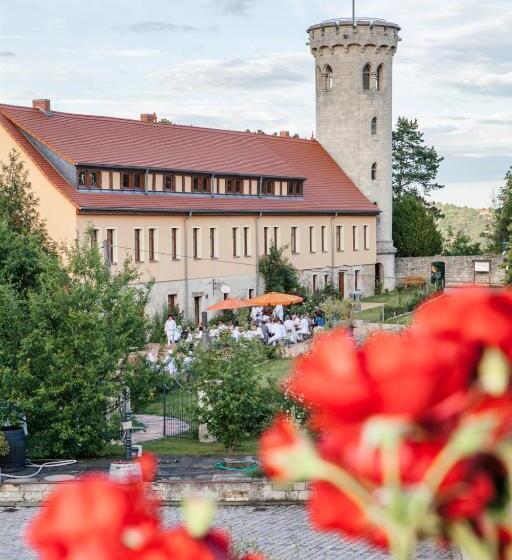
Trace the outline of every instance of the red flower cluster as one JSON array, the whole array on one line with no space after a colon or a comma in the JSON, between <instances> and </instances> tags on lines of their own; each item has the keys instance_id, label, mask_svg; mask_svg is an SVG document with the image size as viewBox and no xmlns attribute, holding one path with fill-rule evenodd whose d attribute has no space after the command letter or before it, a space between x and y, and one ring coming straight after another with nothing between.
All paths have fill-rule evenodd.
<instances>
[{"instance_id":1,"label":"red flower cluster","mask_svg":"<svg viewBox=\"0 0 512 560\"><path fill-rule=\"evenodd\" d=\"M92 475L77 482L64 485L50 496L28 530L27 535L28 542L39 552L42 560L236 560L231 553L231 543L228 534L223 531L211 529L201 538L193 538L184 527L165 529L161 526L158 501L148 493L144 484L135 482L121 483L113 481L102 475ZM142 463L146 476L151 477L155 470L155 461L147 455ZM239 560L265 560L257 555L248 555Z\"/></svg>"},{"instance_id":2,"label":"red flower cluster","mask_svg":"<svg viewBox=\"0 0 512 560\"><path fill-rule=\"evenodd\" d=\"M512 360L512 295L510 291L473 288L457 290L428 301L415 315L414 326L402 334L375 334L359 349L345 331L337 330L317 337L309 355L298 360L287 389L311 410L311 426L319 435L318 452L321 460L337 466L354 478L377 506L383 506L382 488L386 485L385 439L398 437L395 451L399 482L406 491L415 485L435 483L435 512L447 525L462 519L470 522L478 534L487 510L495 506L506 493L507 473L501 461L493 453L494 446L512 432L512 393L509 373ZM378 545L386 545L389 536L356 497L328 480L320 469L316 476L306 476L314 481L310 507L313 523L320 529L338 531L346 535L365 538ZM262 460L268 474L282 480L297 478L296 473L286 472L286 462L279 458L279 453L288 454L299 446L302 438L290 422L280 419L261 439ZM459 459L436 481L435 474L448 451L459 454ZM481 426L486 419L492 422L493 430L472 430L470 426Z\"/></svg>"}]
</instances>

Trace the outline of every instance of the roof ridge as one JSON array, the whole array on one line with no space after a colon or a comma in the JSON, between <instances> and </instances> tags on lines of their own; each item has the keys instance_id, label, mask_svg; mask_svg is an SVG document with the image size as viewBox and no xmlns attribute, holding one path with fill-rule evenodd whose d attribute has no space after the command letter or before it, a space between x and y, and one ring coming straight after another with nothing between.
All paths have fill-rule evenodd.
<instances>
[{"instance_id":1,"label":"roof ridge","mask_svg":"<svg viewBox=\"0 0 512 560\"><path fill-rule=\"evenodd\" d=\"M311 143L317 143L317 139L312 139L289 136L281 136L277 133L275 134L259 133L257 132L229 129L208 127L204 126L180 124L176 123L149 123L137 119L125 117L120 117L105 115L89 114L50 110L52 114L68 116L89 119L98 119L110 121L122 121L144 126L150 126L171 127L183 129L194 129L214 132L226 134L235 134L244 135L251 134L258 137L276 139L282 141L297 141ZM5 107L7 111L11 107L17 109L23 109L29 111L40 111L29 106L0 103L0 111Z\"/></svg>"}]
</instances>

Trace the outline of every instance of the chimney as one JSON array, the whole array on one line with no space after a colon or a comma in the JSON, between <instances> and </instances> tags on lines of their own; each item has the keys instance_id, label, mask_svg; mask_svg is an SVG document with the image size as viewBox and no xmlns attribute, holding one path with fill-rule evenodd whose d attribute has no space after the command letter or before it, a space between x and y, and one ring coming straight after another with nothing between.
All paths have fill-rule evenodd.
<instances>
[{"instance_id":1,"label":"chimney","mask_svg":"<svg viewBox=\"0 0 512 560\"><path fill-rule=\"evenodd\" d=\"M32 101L32 105L34 109L37 109L46 114L46 113L50 113L51 109L51 106L50 99L35 99Z\"/></svg>"},{"instance_id":2,"label":"chimney","mask_svg":"<svg viewBox=\"0 0 512 560\"><path fill-rule=\"evenodd\" d=\"M279 134L280 137L284 137L289 138L290 136L290 132L288 131L280 131Z\"/></svg>"},{"instance_id":3,"label":"chimney","mask_svg":"<svg viewBox=\"0 0 512 560\"><path fill-rule=\"evenodd\" d=\"M149 123L153 123L151 124L157 123L157 117L156 113L148 114L150 113L140 114L140 119L142 122Z\"/></svg>"}]
</instances>

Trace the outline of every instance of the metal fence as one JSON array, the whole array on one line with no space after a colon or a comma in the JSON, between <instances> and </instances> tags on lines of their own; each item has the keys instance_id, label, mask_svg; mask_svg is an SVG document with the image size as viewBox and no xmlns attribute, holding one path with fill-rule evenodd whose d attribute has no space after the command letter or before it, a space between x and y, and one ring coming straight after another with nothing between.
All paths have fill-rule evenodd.
<instances>
[{"instance_id":1,"label":"metal fence","mask_svg":"<svg viewBox=\"0 0 512 560\"><path fill-rule=\"evenodd\" d=\"M164 436L169 436L193 439L197 439L198 435L198 424L194 416L194 410L197 404L197 395L190 385L181 383L177 381L173 381L165 386L163 392L163 432Z\"/></svg>"}]
</instances>

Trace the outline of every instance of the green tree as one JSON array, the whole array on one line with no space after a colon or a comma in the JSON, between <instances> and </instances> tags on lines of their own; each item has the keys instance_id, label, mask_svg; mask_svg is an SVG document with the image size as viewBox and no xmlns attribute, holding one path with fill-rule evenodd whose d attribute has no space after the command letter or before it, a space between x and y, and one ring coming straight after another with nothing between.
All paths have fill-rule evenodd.
<instances>
[{"instance_id":1,"label":"green tree","mask_svg":"<svg viewBox=\"0 0 512 560\"><path fill-rule=\"evenodd\" d=\"M482 254L482 249L480 243L472 243L470 237L461 230L458 230L456 234L449 225L447 232L447 236L444 243L443 254L449 256L465 256L478 255Z\"/></svg>"},{"instance_id":2,"label":"green tree","mask_svg":"<svg viewBox=\"0 0 512 560\"><path fill-rule=\"evenodd\" d=\"M508 249L511 240L512 214L512 166L505 176L505 183L497 195L497 202L492 222L488 236L489 240L489 250L492 252L501 253Z\"/></svg>"},{"instance_id":3,"label":"green tree","mask_svg":"<svg viewBox=\"0 0 512 560\"><path fill-rule=\"evenodd\" d=\"M284 255L285 247L278 248L271 246L268 254L261 257L259 261L259 270L265 281L265 288L267 292L273 291L287 293L294 293L300 291L301 287L300 283L299 274L297 270Z\"/></svg>"},{"instance_id":4,"label":"green tree","mask_svg":"<svg viewBox=\"0 0 512 560\"><path fill-rule=\"evenodd\" d=\"M393 196L397 198L405 194L413 194L426 203L428 195L433 191L444 187L435 181L440 164L444 158L438 156L437 152L433 146L429 147L425 145L424 134L420 131L417 119L411 120L404 117L399 117L392 135L393 170Z\"/></svg>"},{"instance_id":5,"label":"green tree","mask_svg":"<svg viewBox=\"0 0 512 560\"><path fill-rule=\"evenodd\" d=\"M394 200L393 207L393 238L395 246L397 249L397 256L407 257L412 256L428 256L440 254L442 250L442 238L440 233L437 228L435 219L433 215L425 205L423 201L414 194L404 194Z\"/></svg>"},{"instance_id":6,"label":"green tree","mask_svg":"<svg viewBox=\"0 0 512 560\"><path fill-rule=\"evenodd\" d=\"M0 218L8 224L11 230L18 233L34 235L40 239L47 247L51 245L44 221L40 218L38 210L38 199L32 190L31 184L28 178L28 173L18 152L13 150L9 153L7 161L0 163Z\"/></svg>"}]
</instances>

